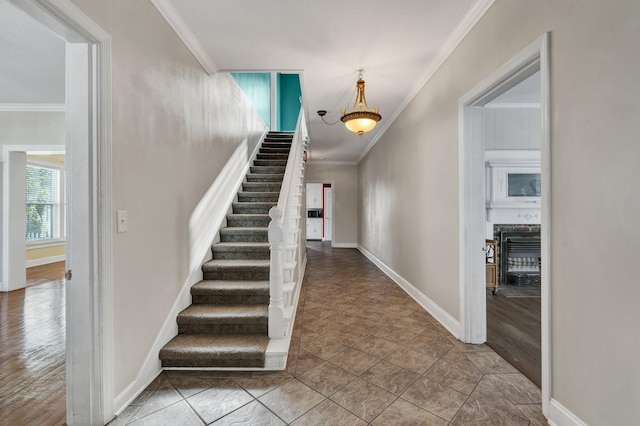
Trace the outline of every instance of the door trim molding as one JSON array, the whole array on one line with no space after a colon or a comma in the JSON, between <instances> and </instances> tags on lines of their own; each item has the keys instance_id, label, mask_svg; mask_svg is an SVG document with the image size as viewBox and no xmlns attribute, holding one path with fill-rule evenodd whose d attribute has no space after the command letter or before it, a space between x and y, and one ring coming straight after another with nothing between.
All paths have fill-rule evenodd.
<instances>
[{"instance_id":1,"label":"door trim molding","mask_svg":"<svg viewBox=\"0 0 640 426\"><path fill-rule=\"evenodd\" d=\"M519 83L525 74L539 68L541 77L541 169L542 189L541 212L541 252L543 261L541 271L541 306L542 404L543 413L548 417L551 398L551 318L550 314L551 252L550 243L551 223L550 124L549 42L549 33L545 33L463 96L459 101L459 232L460 322L461 340L470 343L481 343L486 341L486 295L481 249L484 245L484 226L478 226L477 217L485 218L484 199L484 143L481 138L473 140L473 119L477 120L477 111L490 99Z\"/></svg>"}]
</instances>

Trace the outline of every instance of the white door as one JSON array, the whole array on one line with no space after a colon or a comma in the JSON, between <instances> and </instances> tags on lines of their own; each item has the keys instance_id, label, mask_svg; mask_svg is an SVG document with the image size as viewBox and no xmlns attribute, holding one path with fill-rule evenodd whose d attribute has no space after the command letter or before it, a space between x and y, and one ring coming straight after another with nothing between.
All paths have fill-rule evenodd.
<instances>
[{"instance_id":1,"label":"white door","mask_svg":"<svg viewBox=\"0 0 640 426\"><path fill-rule=\"evenodd\" d=\"M66 286L66 318L67 420L69 424L97 424L104 421L102 399L101 391L102 377L102 365L95 360L99 357L101 330L99 304L100 296L95 280L97 272L94 260L96 256L95 235L97 212L93 185L95 181L94 154L95 117L91 114L95 109L89 70L95 66L95 46L85 43L67 43L66 80L66 99L67 206L66 267L68 271Z\"/></svg>"},{"instance_id":2,"label":"white door","mask_svg":"<svg viewBox=\"0 0 640 426\"><path fill-rule=\"evenodd\" d=\"M332 241L332 232L333 214L332 191L332 187L324 188L324 231L323 240L328 241Z\"/></svg>"}]
</instances>

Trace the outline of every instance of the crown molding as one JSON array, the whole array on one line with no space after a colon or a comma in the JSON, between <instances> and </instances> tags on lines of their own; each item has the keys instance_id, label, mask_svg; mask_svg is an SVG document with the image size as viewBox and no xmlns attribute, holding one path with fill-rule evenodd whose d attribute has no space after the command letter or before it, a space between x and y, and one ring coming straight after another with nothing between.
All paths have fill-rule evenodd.
<instances>
[{"instance_id":1,"label":"crown molding","mask_svg":"<svg viewBox=\"0 0 640 426\"><path fill-rule=\"evenodd\" d=\"M152 3L176 33L209 75L215 74L219 69L213 60L206 51L204 47L193 33L170 0L151 0Z\"/></svg>"},{"instance_id":2,"label":"crown molding","mask_svg":"<svg viewBox=\"0 0 640 426\"><path fill-rule=\"evenodd\" d=\"M66 108L65 104L12 104L6 103L4 104L0 104L0 112L64 112Z\"/></svg>"},{"instance_id":3,"label":"crown molding","mask_svg":"<svg viewBox=\"0 0 640 426\"><path fill-rule=\"evenodd\" d=\"M393 113L390 118L383 123L379 130L364 150L357 161L358 164L375 145L386 131L400 115L445 62L464 38L493 4L496 0L478 0L462 19L443 45L423 76L417 80L417 83L405 98L398 108Z\"/></svg>"}]
</instances>

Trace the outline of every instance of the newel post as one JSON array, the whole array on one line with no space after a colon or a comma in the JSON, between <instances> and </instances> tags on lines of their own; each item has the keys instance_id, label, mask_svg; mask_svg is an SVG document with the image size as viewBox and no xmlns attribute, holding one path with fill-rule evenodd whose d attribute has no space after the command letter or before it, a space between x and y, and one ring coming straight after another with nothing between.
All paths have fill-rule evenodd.
<instances>
[{"instance_id":1,"label":"newel post","mask_svg":"<svg viewBox=\"0 0 640 426\"><path fill-rule=\"evenodd\" d=\"M277 207L270 208L269 215L271 219L268 229L268 236L270 244L270 296L268 326L269 338L279 338L284 337L284 306L283 291L284 243L283 214L282 210Z\"/></svg>"}]
</instances>

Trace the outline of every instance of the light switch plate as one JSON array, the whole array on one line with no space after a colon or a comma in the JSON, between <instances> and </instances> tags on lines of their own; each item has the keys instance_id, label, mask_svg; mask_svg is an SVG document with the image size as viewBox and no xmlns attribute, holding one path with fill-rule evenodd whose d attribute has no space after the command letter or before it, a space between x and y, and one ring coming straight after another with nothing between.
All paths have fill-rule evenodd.
<instances>
[{"instance_id":1,"label":"light switch plate","mask_svg":"<svg viewBox=\"0 0 640 426\"><path fill-rule=\"evenodd\" d=\"M127 232L128 226L127 215L127 211L117 211L117 232L120 233Z\"/></svg>"}]
</instances>

